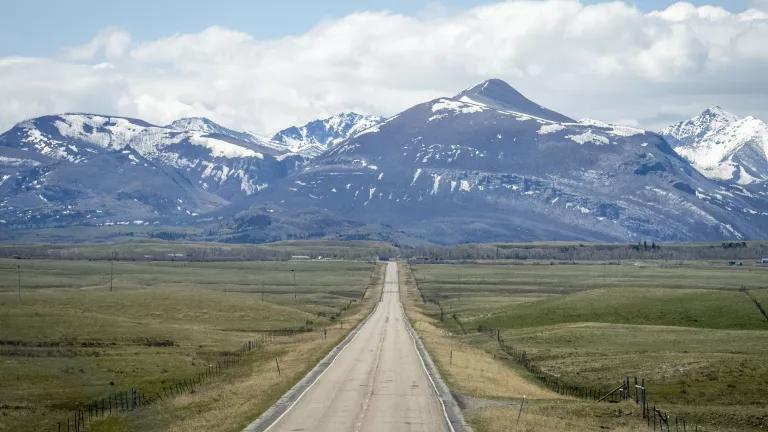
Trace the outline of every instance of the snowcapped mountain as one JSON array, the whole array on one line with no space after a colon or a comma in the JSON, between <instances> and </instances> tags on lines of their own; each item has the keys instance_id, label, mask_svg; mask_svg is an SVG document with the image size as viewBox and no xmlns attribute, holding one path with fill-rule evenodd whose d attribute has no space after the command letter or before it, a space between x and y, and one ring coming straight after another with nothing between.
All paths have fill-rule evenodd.
<instances>
[{"instance_id":1,"label":"snowcapped mountain","mask_svg":"<svg viewBox=\"0 0 768 432\"><path fill-rule=\"evenodd\" d=\"M452 96L421 103L355 135L313 160L306 168L287 177L256 198L259 206L306 212L313 208L339 215L362 226L353 233L359 237L370 226L369 234L381 236L382 230L437 243L558 239L577 239L602 241L735 239L764 237L768 230L768 210L763 200L746 200L742 191L710 181L674 152L661 135L637 129L591 121L578 122L532 102L501 80L489 80Z\"/></svg>"},{"instance_id":2,"label":"snowcapped mountain","mask_svg":"<svg viewBox=\"0 0 768 432\"><path fill-rule=\"evenodd\" d=\"M709 178L747 185L768 180L768 124L759 119L752 117L741 118L718 107L712 107L693 118L665 128L661 133L670 143L676 151Z\"/></svg>"},{"instance_id":3,"label":"snowcapped mountain","mask_svg":"<svg viewBox=\"0 0 768 432\"><path fill-rule=\"evenodd\" d=\"M753 118L740 119L714 108L695 119L666 129L664 135L588 119L578 121L536 104L501 80L489 80L456 94L424 102L386 119L347 113L281 131L271 140L225 128L205 118L187 118L160 127L137 119L89 114L50 115L21 122L0 136L0 238L12 238L15 229L85 225L168 225L201 228L211 240L254 241L318 237L387 239L408 242L455 243L460 242L553 240L632 241L689 241L765 238L768 233L768 184L765 180L765 124ZM713 160L713 169L698 171L669 145L668 140L696 164ZM733 176L714 176L729 169Z\"/></svg>"},{"instance_id":4,"label":"snowcapped mountain","mask_svg":"<svg viewBox=\"0 0 768 432\"><path fill-rule=\"evenodd\" d=\"M298 158L259 144L248 136L241 138L234 132L203 119L194 122L185 120L165 127L156 126L136 119L88 114L63 114L36 118L19 123L0 137L0 194L2 201L0 220L25 226L63 223L70 221L101 223L167 221L171 223L187 222L191 218L221 207L242 196L252 195L267 187L270 181L286 175L297 163Z\"/></svg>"},{"instance_id":5,"label":"snowcapped mountain","mask_svg":"<svg viewBox=\"0 0 768 432\"><path fill-rule=\"evenodd\" d=\"M327 150L344 140L383 121L382 117L358 114L353 112L343 112L330 117L309 122L302 126L293 126L280 131L272 137L272 141L280 144L290 151L302 154L309 157L314 157Z\"/></svg>"}]
</instances>

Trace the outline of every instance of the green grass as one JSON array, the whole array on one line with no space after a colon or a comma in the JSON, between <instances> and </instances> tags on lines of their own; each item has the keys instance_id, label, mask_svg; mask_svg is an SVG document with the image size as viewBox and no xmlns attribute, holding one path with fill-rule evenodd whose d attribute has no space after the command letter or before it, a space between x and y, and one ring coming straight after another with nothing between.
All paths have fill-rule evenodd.
<instances>
[{"instance_id":1,"label":"green grass","mask_svg":"<svg viewBox=\"0 0 768 432\"><path fill-rule=\"evenodd\" d=\"M713 291L686 289L649 288L601 288L567 295L546 298L498 313L483 319L476 320L479 325L498 328L516 328L571 323L593 322L623 324L677 326L719 329L745 329L768 330L768 324L753 303L743 293L736 291Z\"/></svg>"},{"instance_id":2,"label":"green grass","mask_svg":"<svg viewBox=\"0 0 768 432\"><path fill-rule=\"evenodd\" d=\"M536 327L505 331L504 336L509 343L524 348L541 366L572 384L608 388L624 375L646 378L654 401L679 404L764 405L766 400L765 387L768 383L768 370L763 360L768 357L768 332L700 329L679 327L602 324L567 324L558 326Z\"/></svg>"},{"instance_id":3,"label":"green grass","mask_svg":"<svg viewBox=\"0 0 768 432\"><path fill-rule=\"evenodd\" d=\"M768 381L768 322L742 288L765 306L768 302L768 269L757 266L732 267L719 262L688 262L676 265L660 262L644 262L619 265L580 264L556 265L413 265L423 296L439 301L447 315L442 326L467 342L493 350L498 348L488 337L472 333L481 326L500 328L507 343L527 351L539 366L572 384L605 388L618 385L624 376L637 376L647 379L650 397L654 402L703 422L742 427L749 431L768 426L768 395L765 391ZM457 322L450 316L455 313L470 335L462 336ZM437 307L426 305L426 309L436 317L439 313Z\"/></svg>"},{"instance_id":4,"label":"green grass","mask_svg":"<svg viewBox=\"0 0 768 432\"><path fill-rule=\"evenodd\" d=\"M148 392L197 373L220 358L223 352L238 349L245 340L260 339L262 332L281 328L320 327L336 322L335 314L352 303L345 315L360 310L359 299L371 279L374 265L355 262L243 262L197 263L118 262L114 264L113 291L109 291L109 262L68 261L0 260L0 303L0 418L0 431L36 430L58 417L63 417L76 405L115 391L136 387ZM22 292L19 300L15 265L22 265Z\"/></svg>"}]
</instances>

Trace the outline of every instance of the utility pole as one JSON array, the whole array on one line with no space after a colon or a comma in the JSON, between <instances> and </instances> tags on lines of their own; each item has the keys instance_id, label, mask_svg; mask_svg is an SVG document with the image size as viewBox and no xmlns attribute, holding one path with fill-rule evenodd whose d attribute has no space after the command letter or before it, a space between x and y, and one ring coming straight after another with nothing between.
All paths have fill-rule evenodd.
<instances>
[{"instance_id":1,"label":"utility pole","mask_svg":"<svg viewBox=\"0 0 768 432\"><path fill-rule=\"evenodd\" d=\"M114 291L113 290L113 260L110 260L110 292Z\"/></svg>"},{"instance_id":2,"label":"utility pole","mask_svg":"<svg viewBox=\"0 0 768 432\"><path fill-rule=\"evenodd\" d=\"M21 277L20 264L17 264L17 268L18 284L18 296L20 303L22 299L21 294Z\"/></svg>"},{"instance_id":3,"label":"utility pole","mask_svg":"<svg viewBox=\"0 0 768 432\"><path fill-rule=\"evenodd\" d=\"M294 298L295 302L297 300L296 285L296 276L295 269L291 269L290 271L292 274L293 284Z\"/></svg>"}]
</instances>

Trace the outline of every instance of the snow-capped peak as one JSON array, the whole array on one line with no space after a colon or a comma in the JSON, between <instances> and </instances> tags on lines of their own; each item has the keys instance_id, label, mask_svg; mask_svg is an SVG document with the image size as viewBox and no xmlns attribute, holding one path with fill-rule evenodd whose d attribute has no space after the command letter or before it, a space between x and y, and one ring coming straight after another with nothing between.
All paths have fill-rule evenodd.
<instances>
[{"instance_id":1,"label":"snow-capped peak","mask_svg":"<svg viewBox=\"0 0 768 432\"><path fill-rule=\"evenodd\" d=\"M497 79L489 79L465 90L456 95L453 99L466 101L503 110L509 110L547 120L557 122L574 122L574 120L563 115L543 107L528 99L503 80Z\"/></svg>"},{"instance_id":2,"label":"snow-capped peak","mask_svg":"<svg viewBox=\"0 0 768 432\"><path fill-rule=\"evenodd\" d=\"M281 130L272 137L273 141L282 145L290 151L312 157L317 155L333 147L344 140L384 121L382 117L360 114L352 112L343 112L326 118L312 121L300 126L294 126Z\"/></svg>"},{"instance_id":3,"label":"snow-capped peak","mask_svg":"<svg viewBox=\"0 0 768 432\"><path fill-rule=\"evenodd\" d=\"M174 121L166 127L171 129L189 131L197 131L213 133L217 133L222 130L228 130L209 119L204 117L188 117L184 118L181 118Z\"/></svg>"},{"instance_id":4,"label":"snow-capped peak","mask_svg":"<svg viewBox=\"0 0 768 432\"><path fill-rule=\"evenodd\" d=\"M662 134L668 137L672 137L681 144L692 144L703 139L708 135L718 132L739 120L738 116L725 110L718 106L714 106L705 110L697 116L693 118L668 127L662 130Z\"/></svg>"},{"instance_id":5,"label":"snow-capped peak","mask_svg":"<svg viewBox=\"0 0 768 432\"><path fill-rule=\"evenodd\" d=\"M743 118L716 106L705 110L696 117L665 128L661 132L677 152L708 177L720 180L735 181L741 184L746 184L768 179L768 125L761 120L750 116Z\"/></svg>"}]
</instances>

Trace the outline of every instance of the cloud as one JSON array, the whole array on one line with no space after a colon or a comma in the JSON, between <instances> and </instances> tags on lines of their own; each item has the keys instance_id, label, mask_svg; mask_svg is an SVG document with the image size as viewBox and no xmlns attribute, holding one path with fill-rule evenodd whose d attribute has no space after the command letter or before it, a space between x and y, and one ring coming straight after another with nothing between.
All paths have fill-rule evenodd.
<instances>
[{"instance_id":1,"label":"cloud","mask_svg":"<svg viewBox=\"0 0 768 432\"><path fill-rule=\"evenodd\" d=\"M325 22L301 35L262 40L241 32L214 25L198 33L177 34L151 41L134 41L123 30L107 29L83 46L65 49L59 59L0 58L0 130L26 117L63 111L93 111L134 116L163 125L180 116L204 115L229 126L263 133L344 110L390 115L422 101L456 92L488 77L502 78L541 104L574 117L589 117L612 121L619 120L655 129L670 121L693 115L707 106L718 104L737 112L768 118L764 77L768 75L768 9L733 13L714 6L696 7L683 1L658 12L644 13L628 3L619 1L586 5L577 0L515 1L490 4L458 12L409 16L377 11L362 12Z\"/></svg>"},{"instance_id":2,"label":"cloud","mask_svg":"<svg viewBox=\"0 0 768 432\"><path fill-rule=\"evenodd\" d=\"M106 28L100 32L89 42L80 46L68 47L62 50L62 57L67 60L74 61L80 61L93 60L97 55L102 55L107 59L116 59L121 57L126 53L130 46L131 42L131 35L125 31L115 28Z\"/></svg>"}]
</instances>

